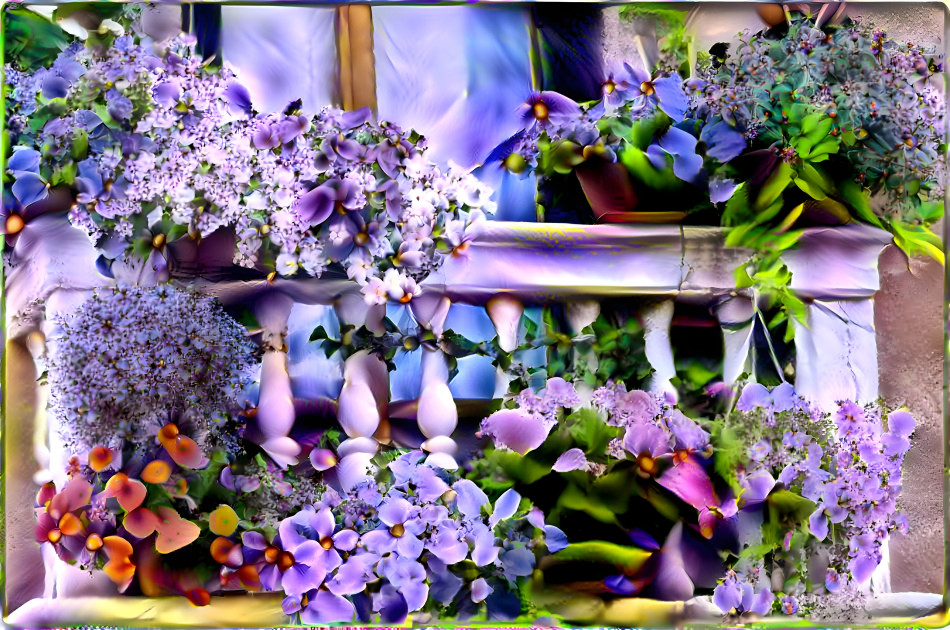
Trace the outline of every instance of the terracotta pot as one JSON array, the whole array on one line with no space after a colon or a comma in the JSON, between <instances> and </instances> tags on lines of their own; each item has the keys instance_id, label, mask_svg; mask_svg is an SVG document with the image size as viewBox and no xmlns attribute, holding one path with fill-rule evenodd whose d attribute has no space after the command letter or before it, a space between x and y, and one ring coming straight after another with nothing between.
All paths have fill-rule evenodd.
<instances>
[{"instance_id":1,"label":"terracotta pot","mask_svg":"<svg viewBox=\"0 0 950 630\"><path fill-rule=\"evenodd\" d=\"M686 216L686 212L670 211L655 212L645 211L637 211L638 199L628 172L625 166L618 162L611 162L604 160L589 160L577 166L574 171L598 222L607 223L676 223Z\"/></svg>"}]
</instances>

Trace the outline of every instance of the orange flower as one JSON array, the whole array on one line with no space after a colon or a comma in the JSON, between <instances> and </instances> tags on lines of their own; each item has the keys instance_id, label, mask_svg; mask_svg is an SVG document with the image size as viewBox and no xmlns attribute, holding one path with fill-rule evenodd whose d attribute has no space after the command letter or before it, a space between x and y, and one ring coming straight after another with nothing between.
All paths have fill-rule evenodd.
<instances>
[{"instance_id":1,"label":"orange flower","mask_svg":"<svg viewBox=\"0 0 950 630\"><path fill-rule=\"evenodd\" d=\"M155 460L146 465L141 475L142 480L148 483L159 484L163 483L168 480L171 474L171 467L167 462L160 460Z\"/></svg>"},{"instance_id":2,"label":"orange flower","mask_svg":"<svg viewBox=\"0 0 950 630\"><path fill-rule=\"evenodd\" d=\"M108 536L103 539L103 546L109 559L102 569L112 581L118 585L120 592L124 592L132 582L136 567L131 561L133 550L131 544L123 538L118 536Z\"/></svg>"},{"instance_id":3,"label":"orange flower","mask_svg":"<svg viewBox=\"0 0 950 630\"><path fill-rule=\"evenodd\" d=\"M124 473L117 473L107 482L105 492L110 496L114 496L118 501L121 507L128 512L140 506L145 499L147 494L147 490L144 484L140 481L131 479Z\"/></svg>"},{"instance_id":4,"label":"orange flower","mask_svg":"<svg viewBox=\"0 0 950 630\"><path fill-rule=\"evenodd\" d=\"M97 472L100 472L113 462L113 453L109 448L102 446L96 446L89 451L88 458L88 464L91 469Z\"/></svg>"}]
</instances>

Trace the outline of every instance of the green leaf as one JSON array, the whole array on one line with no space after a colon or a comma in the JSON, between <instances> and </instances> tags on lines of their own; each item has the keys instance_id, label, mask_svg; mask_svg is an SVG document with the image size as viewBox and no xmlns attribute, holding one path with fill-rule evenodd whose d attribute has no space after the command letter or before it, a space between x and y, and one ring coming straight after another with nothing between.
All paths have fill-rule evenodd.
<instances>
[{"instance_id":1,"label":"green leaf","mask_svg":"<svg viewBox=\"0 0 950 630\"><path fill-rule=\"evenodd\" d=\"M589 455L598 455L605 452L607 444L613 439L618 436L619 430L606 424L598 412L590 408L584 408L570 415L565 421L569 428L570 434L581 448Z\"/></svg>"},{"instance_id":2,"label":"green leaf","mask_svg":"<svg viewBox=\"0 0 950 630\"><path fill-rule=\"evenodd\" d=\"M74 182L76 173L76 164L73 162L68 162L54 171L51 180L51 185L55 186L61 184L70 185Z\"/></svg>"},{"instance_id":3,"label":"green leaf","mask_svg":"<svg viewBox=\"0 0 950 630\"><path fill-rule=\"evenodd\" d=\"M834 190L834 185L831 179L820 169L806 162L801 165L796 182L800 184L799 180L803 180L812 187L818 189L824 196L814 198L823 198L829 194Z\"/></svg>"},{"instance_id":4,"label":"green leaf","mask_svg":"<svg viewBox=\"0 0 950 630\"><path fill-rule=\"evenodd\" d=\"M555 559L565 561L581 561L612 564L629 576L637 573L652 556L653 552L630 546L623 546L603 541L584 541L570 544L564 549L552 555Z\"/></svg>"},{"instance_id":5,"label":"green leaf","mask_svg":"<svg viewBox=\"0 0 950 630\"><path fill-rule=\"evenodd\" d=\"M731 198L726 202L722 217L722 225L726 227L731 227L747 221L753 216L749 203L749 194L744 182L738 185Z\"/></svg>"},{"instance_id":6,"label":"green leaf","mask_svg":"<svg viewBox=\"0 0 950 630\"><path fill-rule=\"evenodd\" d=\"M838 189L842 197L855 212L858 218L862 221L877 227L884 227L880 220L870 207L870 193L856 182L849 178L838 183Z\"/></svg>"},{"instance_id":7,"label":"green leaf","mask_svg":"<svg viewBox=\"0 0 950 630\"><path fill-rule=\"evenodd\" d=\"M909 257L920 255L932 257L944 266L945 262L942 239L925 226L909 224L901 221L892 221L890 225L895 235L893 240Z\"/></svg>"},{"instance_id":8,"label":"green leaf","mask_svg":"<svg viewBox=\"0 0 950 630\"><path fill-rule=\"evenodd\" d=\"M783 306L786 310L795 320L804 325L806 324L807 316L807 307L804 302L797 297L790 291L784 291L780 298Z\"/></svg>"},{"instance_id":9,"label":"green leaf","mask_svg":"<svg viewBox=\"0 0 950 630\"><path fill-rule=\"evenodd\" d=\"M778 166L771 174L762 186L755 203L755 210L760 211L772 205L782 194L792 180L792 169L786 162L780 162Z\"/></svg>"},{"instance_id":10,"label":"green leaf","mask_svg":"<svg viewBox=\"0 0 950 630\"><path fill-rule=\"evenodd\" d=\"M561 508L585 512L595 519L608 524L616 524L617 520L615 512L605 505L597 497L593 497L589 494L580 490L577 486L571 482L559 497L557 505Z\"/></svg>"},{"instance_id":11,"label":"green leaf","mask_svg":"<svg viewBox=\"0 0 950 630\"><path fill-rule=\"evenodd\" d=\"M770 510L774 514L793 517L799 523L806 521L816 508L815 503L795 493L788 490L778 490L770 494L767 500ZM772 522L777 522L779 519L773 517Z\"/></svg>"},{"instance_id":12,"label":"green leaf","mask_svg":"<svg viewBox=\"0 0 950 630\"><path fill-rule=\"evenodd\" d=\"M74 161L80 161L84 159L88 152L88 134L85 129L78 128L73 130L72 143L70 150L70 154Z\"/></svg>"}]
</instances>

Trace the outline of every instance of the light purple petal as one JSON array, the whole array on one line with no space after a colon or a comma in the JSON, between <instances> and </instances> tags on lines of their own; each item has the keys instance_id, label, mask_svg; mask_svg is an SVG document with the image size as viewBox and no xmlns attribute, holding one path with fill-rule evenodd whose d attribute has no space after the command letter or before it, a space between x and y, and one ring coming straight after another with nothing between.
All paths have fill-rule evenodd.
<instances>
[{"instance_id":1,"label":"light purple petal","mask_svg":"<svg viewBox=\"0 0 950 630\"><path fill-rule=\"evenodd\" d=\"M493 591L484 578L477 578L472 584L471 597L472 601L478 603L484 601Z\"/></svg>"},{"instance_id":2,"label":"light purple petal","mask_svg":"<svg viewBox=\"0 0 950 630\"><path fill-rule=\"evenodd\" d=\"M771 403L771 397L768 390L765 386L758 383L750 383L743 388L743 390L736 404L736 409L744 412L748 412L758 407L768 407Z\"/></svg>"},{"instance_id":3,"label":"light purple petal","mask_svg":"<svg viewBox=\"0 0 950 630\"><path fill-rule=\"evenodd\" d=\"M302 623L312 625L324 625L329 623L348 622L352 621L355 615L355 607L350 601L343 597L328 591L320 590L315 595L300 615Z\"/></svg>"},{"instance_id":4,"label":"light purple petal","mask_svg":"<svg viewBox=\"0 0 950 630\"><path fill-rule=\"evenodd\" d=\"M11 186L13 194L22 205L26 206L46 198L48 195L48 189L45 182L40 176L33 173L22 173Z\"/></svg>"},{"instance_id":5,"label":"light purple petal","mask_svg":"<svg viewBox=\"0 0 950 630\"><path fill-rule=\"evenodd\" d=\"M481 507L489 502L487 495L471 480L464 479L455 483L453 487L457 494L456 502L459 510L467 519L478 518L481 514Z\"/></svg>"},{"instance_id":6,"label":"light purple petal","mask_svg":"<svg viewBox=\"0 0 950 630\"><path fill-rule=\"evenodd\" d=\"M793 386L787 382L783 382L772 390L771 395L773 402L773 409L777 412L783 412L793 409L798 398Z\"/></svg>"},{"instance_id":7,"label":"light purple petal","mask_svg":"<svg viewBox=\"0 0 950 630\"><path fill-rule=\"evenodd\" d=\"M552 470L556 472L566 472L576 470L583 470L587 466L588 461L583 451L579 448L573 448L560 455L552 467Z\"/></svg>"},{"instance_id":8,"label":"light purple petal","mask_svg":"<svg viewBox=\"0 0 950 630\"><path fill-rule=\"evenodd\" d=\"M494 506L494 510L489 520L489 527L493 529L497 523L510 517L515 514L521 499L521 495L513 489L509 489L499 497Z\"/></svg>"},{"instance_id":9,"label":"light purple petal","mask_svg":"<svg viewBox=\"0 0 950 630\"><path fill-rule=\"evenodd\" d=\"M916 423L912 415L909 412L902 410L890 412L887 419L888 425L888 432L900 437L909 437L915 429Z\"/></svg>"},{"instance_id":10,"label":"light purple petal","mask_svg":"<svg viewBox=\"0 0 950 630\"><path fill-rule=\"evenodd\" d=\"M330 536L333 534L336 526L334 516L329 508L323 508L318 512L313 520L313 525L319 537Z\"/></svg>"},{"instance_id":11,"label":"light purple petal","mask_svg":"<svg viewBox=\"0 0 950 630\"><path fill-rule=\"evenodd\" d=\"M424 542L408 531L396 539L396 549L401 556L414 560L422 553L424 546Z\"/></svg>"},{"instance_id":12,"label":"light purple petal","mask_svg":"<svg viewBox=\"0 0 950 630\"><path fill-rule=\"evenodd\" d=\"M266 549L269 545L265 537L261 533L253 531L245 531L242 535L242 541L244 546L253 549L262 551Z\"/></svg>"},{"instance_id":13,"label":"light purple petal","mask_svg":"<svg viewBox=\"0 0 950 630\"><path fill-rule=\"evenodd\" d=\"M337 461L336 455L330 449L313 449L310 454L310 460L313 467L318 471L324 471L336 465Z\"/></svg>"},{"instance_id":14,"label":"light purple petal","mask_svg":"<svg viewBox=\"0 0 950 630\"><path fill-rule=\"evenodd\" d=\"M319 587L323 582L326 572L324 568L319 566L313 567L297 563L284 572L281 577L281 586L288 595L301 595L308 591Z\"/></svg>"},{"instance_id":15,"label":"light purple petal","mask_svg":"<svg viewBox=\"0 0 950 630\"><path fill-rule=\"evenodd\" d=\"M344 529L332 536L334 547L337 549L344 551L350 551L355 548L359 538L359 536L357 532L351 529Z\"/></svg>"},{"instance_id":16,"label":"light purple petal","mask_svg":"<svg viewBox=\"0 0 950 630\"><path fill-rule=\"evenodd\" d=\"M386 501L379 510L379 517L382 522L391 527L397 524L404 524L408 519L411 508L411 504L405 499L399 497L393 498Z\"/></svg>"},{"instance_id":17,"label":"light purple petal","mask_svg":"<svg viewBox=\"0 0 950 630\"><path fill-rule=\"evenodd\" d=\"M40 157L40 153L33 149L28 149L20 147L16 147L7 163L7 169L18 176L21 172L37 174L39 171Z\"/></svg>"},{"instance_id":18,"label":"light purple petal","mask_svg":"<svg viewBox=\"0 0 950 630\"><path fill-rule=\"evenodd\" d=\"M856 582L860 584L866 582L871 576L879 563L878 559L868 554L862 553L850 561L849 568Z\"/></svg>"}]
</instances>

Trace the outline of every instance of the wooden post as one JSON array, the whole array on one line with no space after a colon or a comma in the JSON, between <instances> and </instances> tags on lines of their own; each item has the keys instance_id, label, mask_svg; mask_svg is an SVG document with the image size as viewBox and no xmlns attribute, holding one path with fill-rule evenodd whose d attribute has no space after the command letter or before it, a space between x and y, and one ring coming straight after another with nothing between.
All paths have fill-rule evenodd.
<instances>
[{"instance_id":1,"label":"wooden post","mask_svg":"<svg viewBox=\"0 0 950 630\"><path fill-rule=\"evenodd\" d=\"M367 5L350 5L337 8L337 35L340 75L340 92L344 109L350 111L366 107L376 111L376 88L371 6Z\"/></svg>"}]
</instances>

